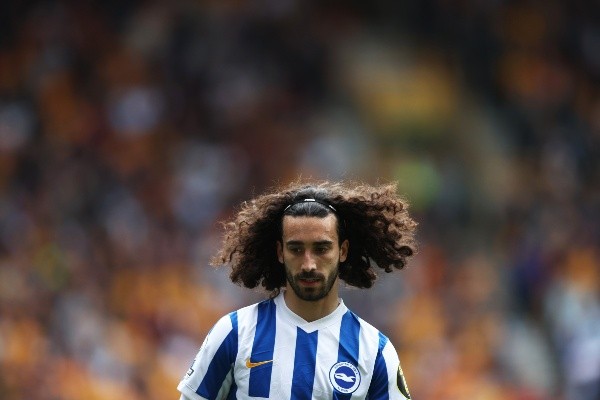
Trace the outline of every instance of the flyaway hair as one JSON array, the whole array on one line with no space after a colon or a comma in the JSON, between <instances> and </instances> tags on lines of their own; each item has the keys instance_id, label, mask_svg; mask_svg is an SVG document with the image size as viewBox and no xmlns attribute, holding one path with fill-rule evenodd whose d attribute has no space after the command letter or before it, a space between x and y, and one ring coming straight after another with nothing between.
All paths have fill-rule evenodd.
<instances>
[{"instance_id":1,"label":"flyaway hair","mask_svg":"<svg viewBox=\"0 0 600 400\"><path fill-rule=\"evenodd\" d=\"M216 266L229 265L231 269L230 279L235 283L248 288L260 286L276 295L286 282L284 266L277 260L276 243L282 238L282 220L284 215L324 217L331 213L337 216L339 242L348 238L350 245L346 261L340 264L339 276L346 284L360 288L370 288L375 280L377 268L389 272L406 267L407 258L416 253L414 237L417 224L410 217L407 210L408 203L398 195L396 184L392 183L373 186L366 184L323 181L308 183L298 181L260 195L248 202L244 202L235 216L229 221L224 223L224 239L221 247L210 263Z\"/></svg>"}]
</instances>

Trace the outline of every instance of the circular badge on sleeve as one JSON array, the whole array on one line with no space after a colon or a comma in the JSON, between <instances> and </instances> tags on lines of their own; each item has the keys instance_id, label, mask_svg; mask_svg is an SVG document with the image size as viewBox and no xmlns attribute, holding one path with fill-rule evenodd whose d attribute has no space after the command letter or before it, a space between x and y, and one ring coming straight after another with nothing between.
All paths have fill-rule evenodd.
<instances>
[{"instance_id":1,"label":"circular badge on sleeve","mask_svg":"<svg viewBox=\"0 0 600 400\"><path fill-rule=\"evenodd\" d=\"M361 376L357 368L352 364L348 362L338 362L331 367L329 374L329 378L331 383L336 390L342 393L346 394L354 392L360 384Z\"/></svg>"}]
</instances>

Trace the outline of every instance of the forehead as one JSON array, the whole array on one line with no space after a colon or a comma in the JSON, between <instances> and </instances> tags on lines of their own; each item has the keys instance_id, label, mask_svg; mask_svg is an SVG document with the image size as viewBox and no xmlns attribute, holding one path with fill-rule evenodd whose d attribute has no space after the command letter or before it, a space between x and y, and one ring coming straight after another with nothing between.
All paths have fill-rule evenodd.
<instances>
[{"instance_id":1,"label":"forehead","mask_svg":"<svg viewBox=\"0 0 600 400\"><path fill-rule=\"evenodd\" d=\"M301 241L305 242L322 241L338 242L337 223L337 219L334 214L330 214L325 217L293 216L284 216L283 221L283 238L284 242L291 241Z\"/></svg>"}]
</instances>

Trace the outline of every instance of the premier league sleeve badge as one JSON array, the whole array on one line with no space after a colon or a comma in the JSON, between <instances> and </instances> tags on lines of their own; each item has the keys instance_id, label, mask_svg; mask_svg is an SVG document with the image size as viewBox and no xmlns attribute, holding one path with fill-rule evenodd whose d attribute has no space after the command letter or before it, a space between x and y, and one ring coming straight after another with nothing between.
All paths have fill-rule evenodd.
<instances>
[{"instance_id":1,"label":"premier league sleeve badge","mask_svg":"<svg viewBox=\"0 0 600 400\"><path fill-rule=\"evenodd\" d=\"M400 365L399 365L397 373L397 386L399 390L407 399L411 399L411 398L405 378L402 370Z\"/></svg>"}]
</instances>

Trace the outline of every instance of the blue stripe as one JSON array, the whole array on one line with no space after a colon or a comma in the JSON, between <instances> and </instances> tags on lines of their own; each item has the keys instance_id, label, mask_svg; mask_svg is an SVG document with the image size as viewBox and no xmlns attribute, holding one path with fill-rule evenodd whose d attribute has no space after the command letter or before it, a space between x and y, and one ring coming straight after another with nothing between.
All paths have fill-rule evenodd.
<instances>
[{"instance_id":1,"label":"blue stripe","mask_svg":"<svg viewBox=\"0 0 600 400\"><path fill-rule=\"evenodd\" d=\"M251 362L259 362L273 360L276 329L276 306L273 300L262 301L258 306L258 312L256 329L251 354ZM271 362L251 369L249 380L249 396L256 397L269 397L273 363Z\"/></svg>"},{"instance_id":2,"label":"blue stripe","mask_svg":"<svg viewBox=\"0 0 600 400\"><path fill-rule=\"evenodd\" d=\"M196 391L196 393L203 397L211 400L215 399L227 375L230 371L234 363L237 356L238 344L238 329L237 312L233 312L229 314L232 325L232 329L223 341L219 347L209 365L206 373L200 385Z\"/></svg>"},{"instance_id":3,"label":"blue stripe","mask_svg":"<svg viewBox=\"0 0 600 400\"><path fill-rule=\"evenodd\" d=\"M374 366L373 377L368 392L368 399L385 400L389 400L389 391L388 387L389 385L387 367L382 352L389 339L380 332L379 335L379 347Z\"/></svg>"},{"instance_id":4,"label":"blue stripe","mask_svg":"<svg viewBox=\"0 0 600 400\"><path fill-rule=\"evenodd\" d=\"M357 316L350 311L348 311L343 315L340 329L338 353L338 362L348 362L358 368L359 344L360 326L360 322ZM334 390L333 397L336 400L347 400L351 398L352 393L344 394Z\"/></svg>"},{"instance_id":5,"label":"blue stripe","mask_svg":"<svg viewBox=\"0 0 600 400\"><path fill-rule=\"evenodd\" d=\"M312 392L314 383L316 360L316 353L318 341L318 331L307 333L298 327L297 332L295 354L291 394L291 400L310 400L312 397Z\"/></svg>"}]
</instances>

